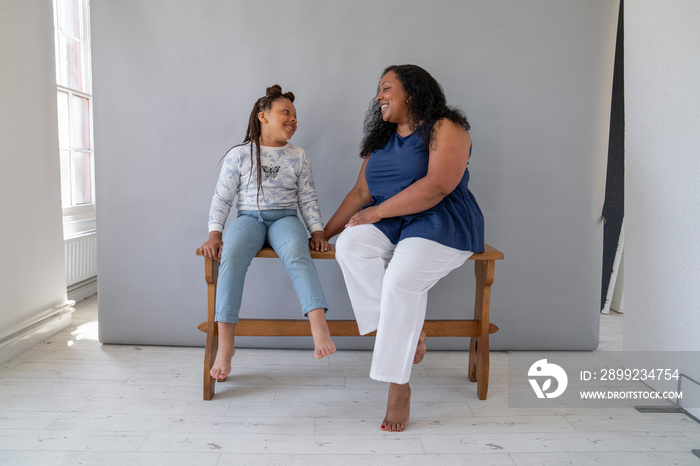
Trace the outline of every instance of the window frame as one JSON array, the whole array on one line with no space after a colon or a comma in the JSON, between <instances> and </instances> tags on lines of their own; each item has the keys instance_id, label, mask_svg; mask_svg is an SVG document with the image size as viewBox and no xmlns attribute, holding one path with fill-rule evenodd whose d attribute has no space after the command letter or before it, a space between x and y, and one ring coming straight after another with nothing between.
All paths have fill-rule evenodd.
<instances>
[{"instance_id":1,"label":"window frame","mask_svg":"<svg viewBox=\"0 0 700 466\"><path fill-rule=\"evenodd\" d=\"M57 101L62 97L61 93L67 94L67 123L68 146L62 145L59 137L59 161L64 151L68 152L68 168L61 160L61 174L68 173L69 179L61 178L61 198L65 238L96 230L95 164L92 83L90 16L90 0L77 0L83 38L76 37L59 28L59 6L60 0L53 0L54 16L54 25ZM61 41L63 36L79 42L81 53L81 84L82 90L69 87L64 83L60 83L62 72L61 67L65 65L61 59ZM72 198L68 204L63 202L63 193L67 191L73 196L75 180L73 176L73 156L77 153L83 153L88 154L90 163L90 203L75 205ZM72 114L74 97L85 98L88 102L88 135L90 143L88 149L73 147L72 137L73 131L73 121ZM63 120L63 115L58 115L59 123ZM66 188L65 183L71 184Z\"/></svg>"}]
</instances>

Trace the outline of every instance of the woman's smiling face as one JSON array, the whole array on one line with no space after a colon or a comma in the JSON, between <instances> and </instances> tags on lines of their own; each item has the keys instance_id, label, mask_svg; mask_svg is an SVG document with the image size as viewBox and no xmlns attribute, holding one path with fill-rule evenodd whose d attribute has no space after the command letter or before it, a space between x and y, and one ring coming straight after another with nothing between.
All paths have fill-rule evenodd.
<instances>
[{"instance_id":1,"label":"woman's smiling face","mask_svg":"<svg viewBox=\"0 0 700 466\"><path fill-rule=\"evenodd\" d=\"M380 82L379 91L376 97L376 101L380 104L380 110L384 121L398 124L402 124L408 122L408 111L407 100L409 97L401 82L394 71L389 71L381 78Z\"/></svg>"}]
</instances>

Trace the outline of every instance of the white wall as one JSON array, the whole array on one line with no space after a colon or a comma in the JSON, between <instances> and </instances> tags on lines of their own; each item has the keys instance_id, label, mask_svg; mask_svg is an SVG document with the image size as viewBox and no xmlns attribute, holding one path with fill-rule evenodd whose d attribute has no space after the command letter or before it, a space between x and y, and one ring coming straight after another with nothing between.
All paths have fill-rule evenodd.
<instances>
[{"instance_id":1,"label":"white wall","mask_svg":"<svg viewBox=\"0 0 700 466\"><path fill-rule=\"evenodd\" d=\"M70 324L70 313L57 322L50 318L36 329L35 321L66 309L66 288L60 196L52 1L48 0L1 0L0 5L0 148L2 152L0 174L0 216L2 223L0 232L0 361L7 359L36 341L36 334L44 336ZM35 337L27 336L30 330Z\"/></svg>"},{"instance_id":2,"label":"white wall","mask_svg":"<svg viewBox=\"0 0 700 466\"><path fill-rule=\"evenodd\" d=\"M690 377L700 380L700 315L700 187L700 85L700 3L695 0L676 0L668 2L653 0L625 1L625 109L626 113L625 224L625 299L624 350L672 351L695 352L684 367ZM700 396L692 400L684 400L685 407L700 408ZM695 409L693 413L700 418L700 409ZM670 353L672 363L678 356Z\"/></svg>"}]
</instances>

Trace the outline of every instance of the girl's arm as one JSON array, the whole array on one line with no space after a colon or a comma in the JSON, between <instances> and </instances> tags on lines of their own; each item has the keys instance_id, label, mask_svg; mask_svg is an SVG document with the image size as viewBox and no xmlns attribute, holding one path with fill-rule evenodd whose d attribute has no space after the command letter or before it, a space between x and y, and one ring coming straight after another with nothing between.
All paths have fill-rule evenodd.
<instances>
[{"instance_id":1,"label":"girl's arm","mask_svg":"<svg viewBox=\"0 0 700 466\"><path fill-rule=\"evenodd\" d=\"M321 251L328 251L330 248L325 238L323 231L323 225L312 173L310 161L307 155L302 151L301 155L302 165L301 172L297 179L297 193L299 208L307 228L311 234L309 241L309 245L312 250Z\"/></svg>"},{"instance_id":2,"label":"girl's arm","mask_svg":"<svg viewBox=\"0 0 700 466\"><path fill-rule=\"evenodd\" d=\"M214 231L209 232L209 238L201 247L203 256L207 258L220 260L221 256L221 252L223 245L222 236L222 232L214 230Z\"/></svg>"},{"instance_id":3,"label":"girl's arm","mask_svg":"<svg viewBox=\"0 0 700 466\"><path fill-rule=\"evenodd\" d=\"M222 239L222 233L227 219L234 201L240 182L240 172L231 152L225 158L214 193L210 209L208 225L209 231L209 235L208 239L202 246L203 255L208 258L215 259L220 259L223 244Z\"/></svg>"},{"instance_id":4,"label":"girl's arm","mask_svg":"<svg viewBox=\"0 0 700 466\"><path fill-rule=\"evenodd\" d=\"M311 234L309 241L309 245L312 250L321 251L328 251L330 248L325 238L323 230L323 225L312 173L310 160L303 150L301 154L302 166L301 172L297 179L297 194L299 205L299 209L306 225Z\"/></svg>"},{"instance_id":5,"label":"girl's arm","mask_svg":"<svg viewBox=\"0 0 700 466\"><path fill-rule=\"evenodd\" d=\"M369 190L365 176L365 169L370 156L367 156L363 163L357 180L354 186L345 198L327 224L324 230L326 240L330 240L334 236L343 231L351 217L361 209L365 205L371 202L372 197Z\"/></svg>"},{"instance_id":6,"label":"girl's arm","mask_svg":"<svg viewBox=\"0 0 700 466\"><path fill-rule=\"evenodd\" d=\"M312 235L316 231L322 231L323 225L317 195L309 158L301 148L299 154L301 163L301 167L296 179L296 187L299 210L306 226L308 230Z\"/></svg>"},{"instance_id":7,"label":"girl's arm","mask_svg":"<svg viewBox=\"0 0 700 466\"><path fill-rule=\"evenodd\" d=\"M437 205L440 201L457 187L465 172L469 158L470 138L465 129L448 119L443 119L437 122L433 138L430 144L428 170L426 176L415 182L397 194L376 206L369 207L352 215L348 221L347 226L369 223L374 223L384 218L413 214L425 211Z\"/></svg>"}]
</instances>

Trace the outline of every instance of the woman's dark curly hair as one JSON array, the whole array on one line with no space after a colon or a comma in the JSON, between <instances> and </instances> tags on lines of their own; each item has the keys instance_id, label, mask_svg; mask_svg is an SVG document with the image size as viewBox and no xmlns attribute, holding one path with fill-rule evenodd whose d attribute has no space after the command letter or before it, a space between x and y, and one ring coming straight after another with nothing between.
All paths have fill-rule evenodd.
<instances>
[{"instance_id":1,"label":"woman's dark curly hair","mask_svg":"<svg viewBox=\"0 0 700 466\"><path fill-rule=\"evenodd\" d=\"M394 72L408 94L409 98L407 103L409 118L413 131L418 130L426 145L431 142L435 123L444 117L469 130L470 126L464 114L458 109L448 106L441 86L427 71L416 65L406 65L393 65L388 67L383 71L382 76L391 71ZM364 133L361 148L360 156L364 158L374 151L383 148L396 130L397 124L383 121L379 102L375 98L370 105L365 116Z\"/></svg>"}]
</instances>

